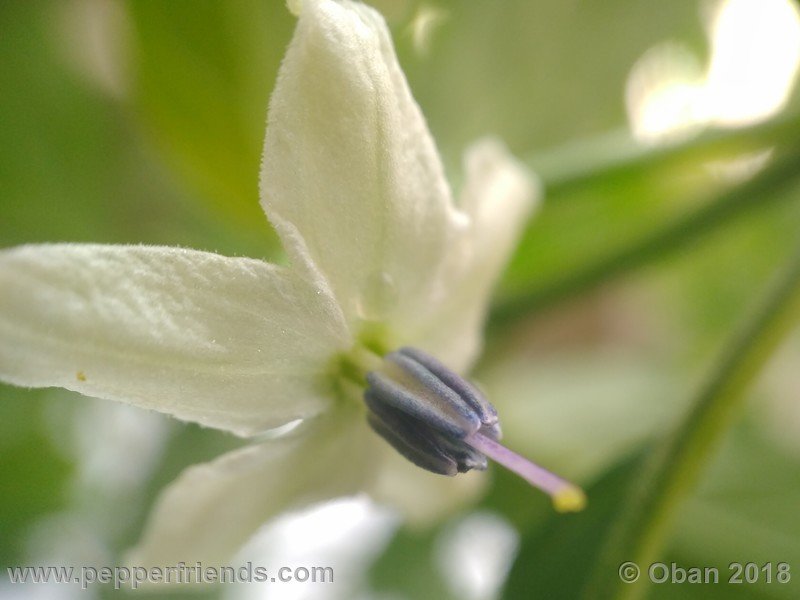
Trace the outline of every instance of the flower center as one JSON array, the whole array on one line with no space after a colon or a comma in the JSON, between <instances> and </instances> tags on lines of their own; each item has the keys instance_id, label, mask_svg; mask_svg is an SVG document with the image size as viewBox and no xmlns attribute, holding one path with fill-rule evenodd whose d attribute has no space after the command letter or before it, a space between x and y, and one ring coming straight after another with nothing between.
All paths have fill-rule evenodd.
<instances>
[{"instance_id":1,"label":"flower center","mask_svg":"<svg viewBox=\"0 0 800 600\"><path fill-rule=\"evenodd\" d=\"M476 387L446 367L432 356L413 348L403 348L389 354L366 374L367 387L364 393L370 426L401 454L417 466L438 474L453 475L473 469L486 469L488 457L508 468L551 496L556 509L563 512L581 510L585 504L585 496L579 488L499 444L501 433L496 410Z\"/></svg>"}]
</instances>

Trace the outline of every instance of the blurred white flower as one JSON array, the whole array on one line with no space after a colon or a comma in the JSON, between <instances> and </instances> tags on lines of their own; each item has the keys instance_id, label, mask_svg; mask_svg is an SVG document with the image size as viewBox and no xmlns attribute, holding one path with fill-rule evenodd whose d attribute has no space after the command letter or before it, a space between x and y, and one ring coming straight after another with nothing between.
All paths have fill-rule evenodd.
<instances>
[{"instance_id":1,"label":"blurred white flower","mask_svg":"<svg viewBox=\"0 0 800 600\"><path fill-rule=\"evenodd\" d=\"M635 138L644 143L667 143L681 140L695 134L707 126L736 127L751 125L772 117L785 107L794 88L800 66L800 11L793 0L716 0L709 4L708 34L710 54L707 64L703 66L688 47L674 42L660 44L650 49L636 62L628 78L625 94L630 127Z\"/></svg>"},{"instance_id":2,"label":"blurred white flower","mask_svg":"<svg viewBox=\"0 0 800 600\"><path fill-rule=\"evenodd\" d=\"M0 378L19 386L56 386L165 413L247 437L302 419L298 427L187 470L162 494L132 560L135 564L218 563L230 557L267 519L289 508L365 490L378 499L407 503L418 513L430 495L450 502L458 498L457 488L474 488L475 478L440 478L407 464L366 426L362 397L364 381L353 381L352 367L374 352L381 354L408 344L424 349L458 371L466 370L478 352L489 293L531 207L535 186L529 175L496 142L482 141L466 153L466 184L456 209L435 146L398 64L385 23L374 10L347 0L307 0L290 3L300 17L271 101L262 170L262 205L290 257L292 268L179 248L58 244L22 246L0 252ZM404 488L398 495L391 469L401 469Z\"/></svg>"}]
</instances>

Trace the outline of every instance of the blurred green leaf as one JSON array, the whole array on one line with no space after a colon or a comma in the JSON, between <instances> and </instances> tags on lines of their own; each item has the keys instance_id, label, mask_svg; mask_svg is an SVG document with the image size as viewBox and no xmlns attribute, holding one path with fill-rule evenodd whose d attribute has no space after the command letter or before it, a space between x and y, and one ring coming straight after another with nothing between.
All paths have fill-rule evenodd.
<instances>
[{"instance_id":1,"label":"blurred green leaf","mask_svg":"<svg viewBox=\"0 0 800 600\"><path fill-rule=\"evenodd\" d=\"M736 415L747 390L777 347L791 331L800 316L800 246L754 313L725 349L717 365L695 399L691 411L677 430L654 451L626 502L625 509L604 547L602 558L590 582L588 597L638 597L643 590L634 586L625 587L613 570L626 559L647 565L658 556L678 508L697 480Z\"/></svg>"},{"instance_id":2,"label":"blurred green leaf","mask_svg":"<svg viewBox=\"0 0 800 600\"><path fill-rule=\"evenodd\" d=\"M651 181L650 177L666 175L635 171L621 182L612 175L609 180L592 180L593 198L584 197L556 200L545 204L541 215L535 218L512 260L499 298L492 313L492 324L504 323L578 293L583 292L624 272L687 246L708 232L748 212L763 211L773 202L791 200L793 195L779 193L797 182L797 174L800 170L800 153L792 148L753 178L741 185L723 189L696 207L682 209L662 192L643 196L635 195L641 183ZM784 237L790 241L793 237L789 226Z\"/></svg>"},{"instance_id":3,"label":"blurred green leaf","mask_svg":"<svg viewBox=\"0 0 800 600\"><path fill-rule=\"evenodd\" d=\"M686 419L681 434L662 444L660 454L648 453L646 461L642 458L617 468L588 490L589 506L583 514L566 516L552 515L541 527L529 527L508 582L504 598L528 598L534 594L549 598L616 597L617 593L642 592L639 586L623 586L617 574L618 565L629 559L646 566L657 557L656 551L680 499L687 493L701 465L708 460L710 450L729 422L736 402L791 323L800 308L800 257L798 253L787 273L757 314L727 351L718 371L698 398L694 411ZM737 473L727 481L737 481L756 498L770 498L751 484L760 478L773 483L785 478L786 468L766 472L759 464L770 464L770 459L744 450L745 454L728 463ZM773 541L762 544L760 552L745 560L758 560L768 547L773 552L786 544ZM765 519L752 514L741 521L749 525ZM797 480L781 486L796 492ZM742 470L748 464L755 474L749 478ZM715 532L709 539L719 539L719 532ZM718 508L710 514L723 515ZM707 562L712 558L704 553L703 557Z\"/></svg>"},{"instance_id":4,"label":"blurred green leaf","mask_svg":"<svg viewBox=\"0 0 800 600\"><path fill-rule=\"evenodd\" d=\"M435 547L434 543L442 527L433 527L427 530L415 531L402 527L395 535L387 548L370 569L369 582L371 590L390 597L399 595L417 600L449 600L455 598L441 577L441 572L437 569L434 554Z\"/></svg>"},{"instance_id":5,"label":"blurred green leaf","mask_svg":"<svg viewBox=\"0 0 800 600\"><path fill-rule=\"evenodd\" d=\"M66 486L72 473L71 465L54 446L42 422L43 399L45 391L25 392L0 384L0 497L2 504L0 515L0 565L20 565L27 556L25 544L32 525L45 514L63 509L66 504Z\"/></svg>"},{"instance_id":6,"label":"blurred green leaf","mask_svg":"<svg viewBox=\"0 0 800 600\"><path fill-rule=\"evenodd\" d=\"M745 423L736 428L715 460L700 488L685 505L674 528L675 538L659 561L668 564L673 562L684 567L705 566L718 568L721 582L727 580L729 562L788 562L794 565L800 558L800 541L794 516L800 484L797 478L798 460L782 453ZM625 511L625 498L641 471L648 452L643 452L622 461L587 489L589 504L584 512L567 516L551 513L543 521L525 529L520 549L502 596L504 600L547 598L571 600L583 597L591 573L601 561L604 544L615 522ZM676 598L795 598L797 587L761 584L739 586L726 584L701 586L670 584L651 586L646 596L652 600ZM618 565L609 565L610 576L616 576Z\"/></svg>"},{"instance_id":7,"label":"blurred green leaf","mask_svg":"<svg viewBox=\"0 0 800 600\"><path fill-rule=\"evenodd\" d=\"M122 105L94 85L69 58L70 46L63 33L69 13L77 4L45 1L3 3L0 24L0 50L9 58L0 69L0 121L5 142L0 146L0 246L37 242L147 243L191 246L209 250L220 247L233 254L255 246L240 236L236 238L184 196L132 127ZM268 237L269 228L260 214L262 237Z\"/></svg>"},{"instance_id":8,"label":"blurred green leaf","mask_svg":"<svg viewBox=\"0 0 800 600\"><path fill-rule=\"evenodd\" d=\"M523 536L520 549L506 584L503 595L504 600L528 600L532 598L540 598L573 600L579 597L597 560L614 518L619 514L626 491L641 466L643 454L639 454L620 463L587 489L588 504L585 510L577 514L561 515L550 512L549 518L540 526L526 532Z\"/></svg>"},{"instance_id":9,"label":"blurred green leaf","mask_svg":"<svg viewBox=\"0 0 800 600\"><path fill-rule=\"evenodd\" d=\"M72 76L59 59L53 40L55 25L35 3L18 3L3 4L0 15L0 51L5 58L0 74L0 117L4 142L0 148L0 245L4 246L27 241L90 240L100 230L110 237L109 224L113 228L115 206L109 200L116 165L114 161L116 146L114 135L119 132L109 105Z\"/></svg>"},{"instance_id":10,"label":"blurred green leaf","mask_svg":"<svg viewBox=\"0 0 800 600\"><path fill-rule=\"evenodd\" d=\"M800 563L800 522L795 517L800 495L800 468L797 457L782 451L767 436L771 433L744 422L731 433L714 459L693 497L688 500L678 515L665 561L675 560L684 565L709 565L719 568L721 580L731 573L727 566L732 562L754 562L758 564L785 562L794 565ZM747 587L757 597L795 598L800 585L796 580L789 586L761 583L724 588ZM666 597L666 591L660 585L651 588L650 597ZM757 411L763 398L755 397L751 407Z\"/></svg>"},{"instance_id":11,"label":"blurred green leaf","mask_svg":"<svg viewBox=\"0 0 800 600\"><path fill-rule=\"evenodd\" d=\"M773 117L764 122L742 127L724 129L712 128L690 138L670 143L648 144L636 140L628 128L566 143L549 151L529 156L527 162L544 182L548 197L558 200L577 188L597 183L609 178L651 171L663 171L671 167L685 168L689 166L706 164L714 160L731 160L776 145L792 145L800 131L800 116L792 112Z\"/></svg>"},{"instance_id":12,"label":"blurred green leaf","mask_svg":"<svg viewBox=\"0 0 800 600\"><path fill-rule=\"evenodd\" d=\"M266 3L253 0L226 2L200 0L189 3L133 2L127 4L133 20L137 81L135 92L136 106L149 131L169 161L186 179L194 191L218 216L243 229L256 228L260 233L268 231L258 200L258 175L268 96L293 26L293 18L281 3Z\"/></svg>"}]
</instances>

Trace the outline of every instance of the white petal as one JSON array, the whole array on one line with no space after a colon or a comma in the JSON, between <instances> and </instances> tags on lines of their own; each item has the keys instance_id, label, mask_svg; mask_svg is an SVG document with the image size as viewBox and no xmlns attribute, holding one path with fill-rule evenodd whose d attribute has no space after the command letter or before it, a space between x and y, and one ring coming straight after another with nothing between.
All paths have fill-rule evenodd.
<instances>
[{"instance_id":1,"label":"white petal","mask_svg":"<svg viewBox=\"0 0 800 600\"><path fill-rule=\"evenodd\" d=\"M454 256L448 284L450 291L447 301L430 312L426 319L409 335L418 339L417 345L437 356L452 368L462 372L467 369L480 351L483 327L492 289L508 260L531 213L541 196L539 183L532 173L510 155L501 143L490 138L475 143L465 154L466 183L461 196L461 207L469 215L470 227L465 243L468 253L466 261L460 256Z\"/></svg>"},{"instance_id":2,"label":"white petal","mask_svg":"<svg viewBox=\"0 0 800 600\"><path fill-rule=\"evenodd\" d=\"M227 564L236 552L267 520L281 512L324 500L357 493L374 473L374 453L369 451L371 434L360 411L322 417L303 424L286 436L231 452L210 463L190 467L162 493L150 517L141 541L128 558L128 564L146 566L173 565L182 561L192 566L199 560L205 565Z\"/></svg>"},{"instance_id":3,"label":"white petal","mask_svg":"<svg viewBox=\"0 0 800 600\"><path fill-rule=\"evenodd\" d=\"M350 340L337 306L322 286L304 282L285 270L260 261L173 248L134 246L63 245L23 246L0 252L0 379L26 387L60 386L91 396L116 400L246 435L322 411L329 402L321 375L332 352L349 346Z\"/></svg>"},{"instance_id":4,"label":"white petal","mask_svg":"<svg viewBox=\"0 0 800 600\"><path fill-rule=\"evenodd\" d=\"M285 58L271 102L262 169L262 202L267 215L280 233L296 265L314 263L327 278L351 324L361 318L407 322L421 306L438 303L447 291L443 286L446 251L467 225L464 215L455 210L434 143L397 62L389 33L381 16L371 8L350 1L308 0L292 4L300 13L297 28Z\"/></svg>"},{"instance_id":5,"label":"white petal","mask_svg":"<svg viewBox=\"0 0 800 600\"><path fill-rule=\"evenodd\" d=\"M435 474L419 468L407 460L385 442L375 450L380 456L381 466L376 479L372 481L366 491L376 501L395 508L413 526L427 526L451 514L477 500L485 490L488 479L487 474L477 471L472 471L452 477Z\"/></svg>"}]
</instances>

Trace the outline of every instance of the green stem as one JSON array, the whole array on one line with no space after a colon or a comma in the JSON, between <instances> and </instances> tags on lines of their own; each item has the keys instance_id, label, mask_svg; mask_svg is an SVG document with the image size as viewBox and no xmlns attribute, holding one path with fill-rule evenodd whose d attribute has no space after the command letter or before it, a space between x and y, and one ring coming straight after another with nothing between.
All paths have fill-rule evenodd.
<instances>
[{"instance_id":1,"label":"green stem","mask_svg":"<svg viewBox=\"0 0 800 600\"><path fill-rule=\"evenodd\" d=\"M727 154L734 155L770 146L794 142L800 135L800 115L788 114L748 127L728 129L711 129L698 136L679 143L664 145L645 145L634 140L628 130L624 129L577 142L568 143L547 152L529 157L527 162L545 183L548 198L558 197L574 186L590 184L597 179L605 179L611 174L663 167L673 163L694 161Z\"/></svg>"},{"instance_id":2,"label":"green stem","mask_svg":"<svg viewBox=\"0 0 800 600\"><path fill-rule=\"evenodd\" d=\"M704 234L750 209L763 208L768 202L785 199L778 192L789 184L800 178L800 148L793 148L774 161L758 175L742 185L724 191L711 201L665 225L648 236L594 262L545 285L505 300L500 300L493 306L490 322L493 326L504 326L529 313L543 309L565 298L587 290L624 272L631 270L667 253L679 249Z\"/></svg>"},{"instance_id":3,"label":"green stem","mask_svg":"<svg viewBox=\"0 0 800 600\"><path fill-rule=\"evenodd\" d=\"M628 504L621 512L585 591L588 598L638 598L646 589L646 575L636 584L623 584L618 575L619 564L633 560L645 574L647 566L657 559L679 506L693 488L721 439L734 420L750 385L800 317L800 246L785 272L744 327L728 345L706 385L702 387L688 415L671 437L655 450L630 494Z\"/></svg>"}]
</instances>

